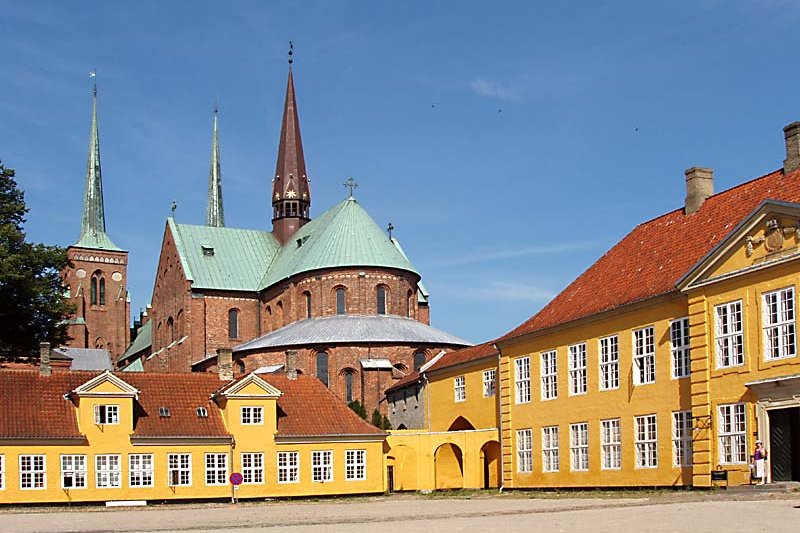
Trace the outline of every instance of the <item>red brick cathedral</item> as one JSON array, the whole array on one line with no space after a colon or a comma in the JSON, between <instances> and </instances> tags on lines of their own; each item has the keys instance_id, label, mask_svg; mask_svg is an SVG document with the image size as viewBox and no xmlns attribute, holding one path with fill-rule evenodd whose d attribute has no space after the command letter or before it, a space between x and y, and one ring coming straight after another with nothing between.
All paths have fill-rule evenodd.
<instances>
[{"instance_id":1,"label":"red brick cathedral","mask_svg":"<svg viewBox=\"0 0 800 533\"><path fill-rule=\"evenodd\" d=\"M387 236L353 196L351 180L349 197L312 219L310 186L305 162L292 71L290 66L275 174L271 182L272 231L225 227L216 110L214 116L206 225L180 224L170 217L166 224L152 298L152 307L136 339L118 360L120 368L170 372L209 371L231 350L235 371L264 373L290 371L315 375L344 401L360 400L370 412L380 406L386 388L442 351L467 346L468 342L430 326L428 298L419 274L394 238ZM106 285L106 299L117 296L116 286ZM87 269L87 276L94 276L94 270Z\"/></svg>"}]
</instances>

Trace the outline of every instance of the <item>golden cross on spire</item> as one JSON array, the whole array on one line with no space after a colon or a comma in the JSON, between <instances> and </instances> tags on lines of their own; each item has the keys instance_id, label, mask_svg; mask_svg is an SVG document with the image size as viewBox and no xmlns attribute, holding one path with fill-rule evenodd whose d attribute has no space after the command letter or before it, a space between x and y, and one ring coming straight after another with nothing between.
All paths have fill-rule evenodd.
<instances>
[{"instance_id":1,"label":"golden cross on spire","mask_svg":"<svg viewBox=\"0 0 800 533\"><path fill-rule=\"evenodd\" d=\"M358 187L358 185L356 181L355 181L353 177L349 177L343 184L345 187L349 188L349 197L352 198L354 189Z\"/></svg>"}]
</instances>

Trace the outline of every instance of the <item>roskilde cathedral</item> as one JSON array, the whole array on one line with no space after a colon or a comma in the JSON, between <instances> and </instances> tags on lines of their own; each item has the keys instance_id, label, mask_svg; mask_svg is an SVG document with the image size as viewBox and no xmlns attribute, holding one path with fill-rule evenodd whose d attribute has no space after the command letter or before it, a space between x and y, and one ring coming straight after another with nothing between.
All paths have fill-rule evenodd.
<instances>
[{"instance_id":1,"label":"roskilde cathedral","mask_svg":"<svg viewBox=\"0 0 800 533\"><path fill-rule=\"evenodd\" d=\"M310 217L311 195L303 149L290 59L276 170L272 180L272 231L225 227L216 109L214 116L206 225L177 224L171 217L166 223L150 307L132 342L130 332L130 302L127 290L127 253L112 242L105 229L97 113L97 93L95 89L80 241L67 249L72 265L63 274L77 311L69 321L70 347L108 349L119 370L155 372L206 372L232 360L234 370L239 373L296 372L315 375L344 401L359 400L369 412L377 408L384 412L384 391L396 381L442 352L470 345L466 341L430 326L429 297L419 275L396 239L386 235L352 195L315 218Z\"/></svg>"}]
</instances>

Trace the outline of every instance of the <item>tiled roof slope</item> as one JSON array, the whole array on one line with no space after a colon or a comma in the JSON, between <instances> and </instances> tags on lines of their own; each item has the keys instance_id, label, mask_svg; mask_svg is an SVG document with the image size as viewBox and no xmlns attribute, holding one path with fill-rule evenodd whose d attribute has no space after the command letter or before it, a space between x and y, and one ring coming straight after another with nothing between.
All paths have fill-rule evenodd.
<instances>
[{"instance_id":1,"label":"tiled roof slope","mask_svg":"<svg viewBox=\"0 0 800 533\"><path fill-rule=\"evenodd\" d=\"M170 217L168 223L175 241L185 274L195 288L223 290L259 291L259 283L279 250L279 244L272 234L266 231L182 224L178 224ZM203 247L212 248L213 252L204 253Z\"/></svg>"},{"instance_id":2,"label":"tiled roof slope","mask_svg":"<svg viewBox=\"0 0 800 533\"><path fill-rule=\"evenodd\" d=\"M418 274L411 264L389 239L371 217L358 203L354 198L348 198L300 228L281 249L260 285L261 290L299 273L320 269L353 266L394 268L409 271Z\"/></svg>"},{"instance_id":3,"label":"tiled roof slope","mask_svg":"<svg viewBox=\"0 0 800 533\"><path fill-rule=\"evenodd\" d=\"M70 391L97 375L97 372L54 372L50 377L43 377L37 370L0 370L0 439L17 438L83 438L78 428L74 405L63 398L64 394Z\"/></svg>"},{"instance_id":4,"label":"tiled roof slope","mask_svg":"<svg viewBox=\"0 0 800 533\"><path fill-rule=\"evenodd\" d=\"M386 433L362 419L328 389L314 376L298 375L296 380L289 379L286 374L270 374L259 376L267 382L282 391L283 395L278 400L278 435L283 437L292 436L304 437L309 436L372 435L378 436Z\"/></svg>"},{"instance_id":5,"label":"tiled roof slope","mask_svg":"<svg viewBox=\"0 0 800 533\"><path fill-rule=\"evenodd\" d=\"M681 208L639 225L574 281L534 316L498 340L501 342L673 291L677 282L707 253L735 228L737 224L763 201L769 199L790 202L800 202L800 172L785 174L779 170L709 197L697 212L686 216Z\"/></svg>"},{"instance_id":6,"label":"tiled roof slope","mask_svg":"<svg viewBox=\"0 0 800 533\"><path fill-rule=\"evenodd\" d=\"M421 376L418 371L413 371L400 379L391 386L384 391L387 393L400 389L417 382Z\"/></svg>"},{"instance_id":7,"label":"tiled roof slope","mask_svg":"<svg viewBox=\"0 0 800 533\"><path fill-rule=\"evenodd\" d=\"M439 370L453 366L492 357L496 357L498 353L491 342L486 342L478 345L449 352L445 354L427 369L428 372Z\"/></svg>"}]
</instances>

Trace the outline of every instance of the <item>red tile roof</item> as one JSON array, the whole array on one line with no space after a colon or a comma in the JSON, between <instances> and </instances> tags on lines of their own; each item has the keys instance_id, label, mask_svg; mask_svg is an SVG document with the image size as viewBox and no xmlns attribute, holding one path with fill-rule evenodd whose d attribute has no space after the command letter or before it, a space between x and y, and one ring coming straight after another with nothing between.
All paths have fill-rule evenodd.
<instances>
[{"instance_id":1,"label":"red tile roof","mask_svg":"<svg viewBox=\"0 0 800 533\"><path fill-rule=\"evenodd\" d=\"M115 375L140 391L135 407L133 437L229 437L220 410L209 398L224 385L215 373L119 373ZM78 428L75 406L63 396L101 373L95 372L57 372L48 377L41 376L38 370L1 370L0 375L0 439L17 438L83 438ZM283 392L278 401L278 430L280 435L301 436L349 435L381 434L385 433L360 418L313 376L298 376L298 380L290 380L284 375L272 374L260 377ZM196 407L207 407L208 417L197 417ZM169 407L170 417L159 417L159 407Z\"/></svg>"},{"instance_id":2,"label":"red tile roof","mask_svg":"<svg viewBox=\"0 0 800 533\"><path fill-rule=\"evenodd\" d=\"M491 357L496 357L498 353L490 341L489 342L446 353L426 370L430 372L458 365Z\"/></svg>"},{"instance_id":3,"label":"red tile roof","mask_svg":"<svg viewBox=\"0 0 800 533\"><path fill-rule=\"evenodd\" d=\"M681 208L639 225L574 281L534 316L498 340L500 342L586 317L676 290L675 285L699 260L733 230L735 226L767 199L789 202L800 202L800 172L785 174L782 169L709 197L697 212L686 216Z\"/></svg>"},{"instance_id":4,"label":"red tile roof","mask_svg":"<svg viewBox=\"0 0 800 533\"><path fill-rule=\"evenodd\" d=\"M385 390L385 393L400 389L404 387L417 382L421 377L419 371L414 371L402 377L391 386Z\"/></svg>"},{"instance_id":5,"label":"red tile roof","mask_svg":"<svg viewBox=\"0 0 800 533\"><path fill-rule=\"evenodd\" d=\"M362 419L320 382L315 376L298 375L296 380L289 379L285 374L260 374L263 380L282 391L283 395L278 400L278 436L301 436L381 435L386 433Z\"/></svg>"}]
</instances>

